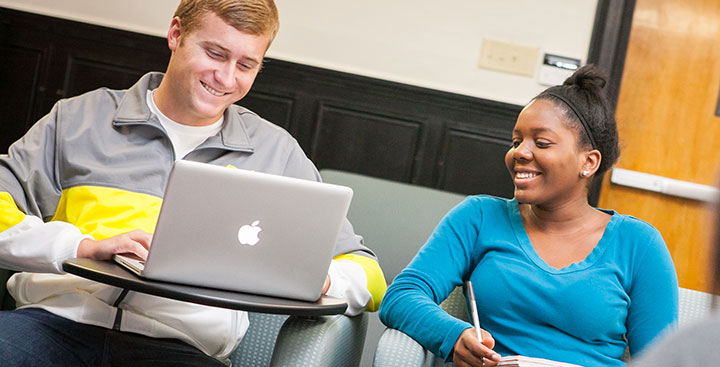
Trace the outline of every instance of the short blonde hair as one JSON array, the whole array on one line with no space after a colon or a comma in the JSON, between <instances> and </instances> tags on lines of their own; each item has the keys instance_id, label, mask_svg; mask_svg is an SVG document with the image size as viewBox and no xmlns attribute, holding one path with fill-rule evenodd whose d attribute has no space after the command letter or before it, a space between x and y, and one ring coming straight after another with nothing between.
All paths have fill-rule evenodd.
<instances>
[{"instance_id":1,"label":"short blonde hair","mask_svg":"<svg viewBox=\"0 0 720 367\"><path fill-rule=\"evenodd\" d=\"M182 0L173 16L180 18L182 26L185 32L190 32L198 26L202 17L209 12L214 13L229 25L242 32L258 36L263 35L268 35L271 43L279 30L279 16L274 0Z\"/></svg>"}]
</instances>

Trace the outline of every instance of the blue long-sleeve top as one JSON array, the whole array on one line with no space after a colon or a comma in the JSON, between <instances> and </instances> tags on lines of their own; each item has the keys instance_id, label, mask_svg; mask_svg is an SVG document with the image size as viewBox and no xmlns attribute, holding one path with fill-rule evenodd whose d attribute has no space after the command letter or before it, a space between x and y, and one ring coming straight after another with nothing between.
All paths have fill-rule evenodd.
<instances>
[{"instance_id":1,"label":"blue long-sleeve top","mask_svg":"<svg viewBox=\"0 0 720 367\"><path fill-rule=\"evenodd\" d=\"M481 195L469 197L448 213L406 269L398 275L388 289L380 309L380 319L388 326L405 332L435 354L451 361L453 347L461 332L472 325L449 315L438 306L454 288L468 279L472 281L482 327L494 336L496 343L494 350L502 355L523 355L550 359L592 367L623 366L621 358L628 343L632 355L642 350L664 331L676 325L678 309L678 280L669 252L659 232L647 223L632 217L605 210L611 218L599 243L583 261L558 269L549 266L534 250L523 224L517 201Z\"/></svg>"}]
</instances>

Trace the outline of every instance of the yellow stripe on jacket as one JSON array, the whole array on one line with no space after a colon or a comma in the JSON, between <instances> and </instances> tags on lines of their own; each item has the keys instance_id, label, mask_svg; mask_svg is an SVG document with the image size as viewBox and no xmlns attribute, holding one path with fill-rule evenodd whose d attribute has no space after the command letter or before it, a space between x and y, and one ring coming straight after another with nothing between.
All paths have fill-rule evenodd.
<instances>
[{"instance_id":1,"label":"yellow stripe on jacket","mask_svg":"<svg viewBox=\"0 0 720 367\"><path fill-rule=\"evenodd\" d=\"M25 214L18 208L15 202L10 194L6 192L0 192L0 232L4 231L14 226L19 223L25 218Z\"/></svg>"},{"instance_id":2,"label":"yellow stripe on jacket","mask_svg":"<svg viewBox=\"0 0 720 367\"><path fill-rule=\"evenodd\" d=\"M377 311L387 288L386 280L385 280L384 275L377 261L369 257L351 254L345 254L334 257L334 260L340 261L345 260L351 261L361 266L365 272L367 280L367 287L373 299L369 303L366 308L367 311Z\"/></svg>"},{"instance_id":3,"label":"yellow stripe on jacket","mask_svg":"<svg viewBox=\"0 0 720 367\"><path fill-rule=\"evenodd\" d=\"M137 229L150 233L154 233L162 202L162 198L147 194L138 193L114 188L94 186L77 186L63 191L57 210L52 220L57 221L64 221L76 225L83 234L87 234L98 240L111 237Z\"/></svg>"}]
</instances>

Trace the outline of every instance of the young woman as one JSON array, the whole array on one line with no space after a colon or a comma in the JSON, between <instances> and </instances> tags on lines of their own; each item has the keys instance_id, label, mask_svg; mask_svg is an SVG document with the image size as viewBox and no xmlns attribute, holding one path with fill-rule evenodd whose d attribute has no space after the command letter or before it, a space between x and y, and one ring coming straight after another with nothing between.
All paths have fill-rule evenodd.
<instances>
[{"instance_id":1,"label":"young woman","mask_svg":"<svg viewBox=\"0 0 720 367\"><path fill-rule=\"evenodd\" d=\"M629 346L631 355L640 351L665 329L674 325L677 318L677 278L671 258L660 233L650 225L633 217L591 207L587 198L591 181L612 167L619 153L616 123L602 91L607 81L594 66L583 66L560 86L554 86L540 93L521 111L513 131L512 144L504 160L516 186L512 200L482 195L469 197L446 215L418 254L388 289L380 309L380 318L388 326L405 332L437 355L461 366L495 366L501 356L517 354L550 359L591 367L621 366L624 349ZM448 315L437 305L466 280L472 280L483 336L479 342L471 325Z\"/></svg>"}]
</instances>

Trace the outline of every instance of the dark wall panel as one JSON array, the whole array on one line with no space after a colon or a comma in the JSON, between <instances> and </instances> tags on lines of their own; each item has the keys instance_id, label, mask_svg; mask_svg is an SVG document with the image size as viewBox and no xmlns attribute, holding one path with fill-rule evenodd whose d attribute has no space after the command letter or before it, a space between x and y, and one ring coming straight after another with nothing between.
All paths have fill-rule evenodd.
<instances>
[{"instance_id":1,"label":"dark wall panel","mask_svg":"<svg viewBox=\"0 0 720 367\"><path fill-rule=\"evenodd\" d=\"M291 122L295 101L292 97L279 96L261 92L253 92L242 99L241 105L251 110L267 120L290 131Z\"/></svg>"},{"instance_id":2,"label":"dark wall panel","mask_svg":"<svg viewBox=\"0 0 720 367\"><path fill-rule=\"evenodd\" d=\"M144 74L149 71L165 71L170 52L165 41L160 38L126 32L114 33L118 30L105 34L105 28L94 29L97 37L92 37L85 33L75 34L71 33L67 36L55 39L54 43L57 47L55 58L56 62L51 65L52 77L63 77L55 81L63 85L57 97L65 98L74 96L102 87L114 89L125 89L131 86Z\"/></svg>"},{"instance_id":3,"label":"dark wall panel","mask_svg":"<svg viewBox=\"0 0 720 367\"><path fill-rule=\"evenodd\" d=\"M343 169L372 176L407 182L411 177L415 155L422 126L418 123L366 112L357 111L321 104L318 113L319 117L311 156L319 168L328 168Z\"/></svg>"},{"instance_id":4,"label":"dark wall panel","mask_svg":"<svg viewBox=\"0 0 720 367\"><path fill-rule=\"evenodd\" d=\"M97 60L74 57L70 56L67 62L67 70L65 74L62 96L66 97L75 96L101 87L105 87L113 89L124 89L133 85L146 71L121 66L114 64L107 59L103 60Z\"/></svg>"},{"instance_id":5,"label":"dark wall panel","mask_svg":"<svg viewBox=\"0 0 720 367\"><path fill-rule=\"evenodd\" d=\"M474 194L487 194L511 198L513 197L513 184L504 162L505 154L512 143L510 138L504 139L487 134L453 129L449 129L446 134L443 153L439 161L440 171L440 177L439 188L450 191Z\"/></svg>"},{"instance_id":6,"label":"dark wall panel","mask_svg":"<svg viewBox=\"0 0 720 367\"><path fill-rule=\"evenodd\" d=\"M41 50L10 45L0 45L0 80L2 85L0 89L0 136L0 153L6 152L10 144L22 136L28 128L28 123L33 117L33 107L39 93L38 82L40 67L44 51Z\"/></svg>"}]
</instances>

